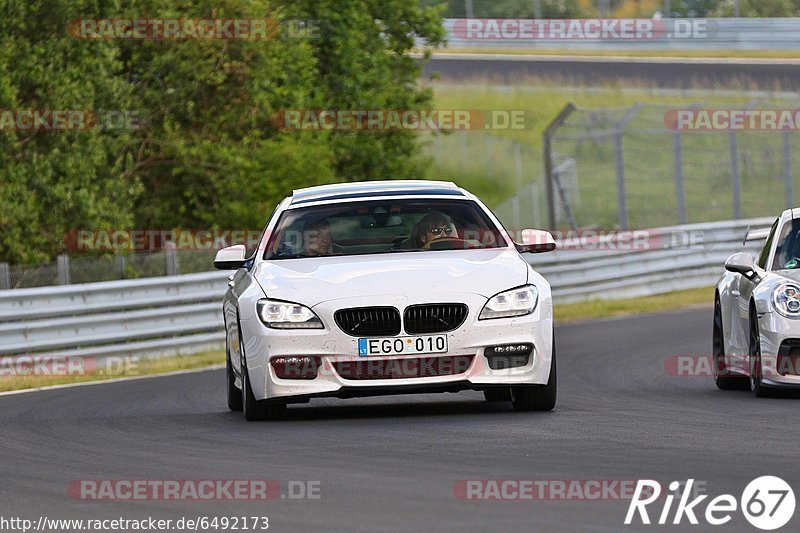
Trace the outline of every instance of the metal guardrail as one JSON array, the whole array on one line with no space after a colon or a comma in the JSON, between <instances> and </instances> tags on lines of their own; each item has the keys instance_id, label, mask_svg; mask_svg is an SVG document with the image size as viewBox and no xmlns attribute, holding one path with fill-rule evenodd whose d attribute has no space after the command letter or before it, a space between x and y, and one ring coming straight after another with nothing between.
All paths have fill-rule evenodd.
<instances>
[{"instance_id":1,"label":"metal guardrail","mask_svg":"<svg viewBox=\"0 0 800 533\"><path fill-rule=\"evenodd\" d=\"M227 272L216 272L86 284L0 291L0 355L39 353L47 355L96 356L122 356L144 354L158 356L190 353L220 345L224 340L221 306L221 300L227 285Z\"/></svg>"},{"instance_id":2,"label":"metal guardrail","mask_svg":"<svg viewBox=\"0 0 800 533\"><path fill-rule=\"evenodd\" d=\"M81 356L90 357L144 355L155 356L186 354L222 346L224 339L221 305L222 296L227 286L227 272L216 272L86 284L0 291L0 355L32 354ZM678 289L711 286L722 273L722 264L727 256L742 249L741 242L748 225L758 228L768 227L774 219L759 219L678 226L649 231L652 247L646 250L604 250L566 249L529 258L534 267L551 282L556 302L578 301L595 298L620 298L666 292ZM671 237L693 235L697 241L693 248L672 246ZM759 243L750 243L747 249L756 250Z\"/></svg>"},{"instance_id":3,"label":"metal guardrail","mask_svg":"<svg viewBox=\"0 0 800 533\"><path fill-rule=\"evenodd\" d=\"M653 246L646 249L589 251L584 249L566 250L530 257L529 262L552 284L554 301L564 303L593 299L619 299L656 294L678 290L711 286L722 275L724 260L734 252L745 250L753 253L760 249L761 243L750 241L743 248L742 243L747 228L768 228L775 218L759 218L755 219L674 226L647 231ZM686 236L692 236L695 240L694 244L684 245ZM675 244L671 243L673 236L679 241Z\"/></svg>"}]
</instances>

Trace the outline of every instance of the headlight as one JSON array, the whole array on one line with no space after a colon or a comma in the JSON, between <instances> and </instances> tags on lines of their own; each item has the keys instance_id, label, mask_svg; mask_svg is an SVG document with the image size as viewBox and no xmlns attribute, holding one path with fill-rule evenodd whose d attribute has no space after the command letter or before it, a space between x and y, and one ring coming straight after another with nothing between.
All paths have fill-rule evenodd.
<instances>
[{"instance_id":1,"label":"headlight","mask_svg":"<svg viewBox=\"0 0 800 533\"><path fill-rule=\"evenodd\" d=\"M791 284L781 284L773 293L773 305L778 313L788 318L800 318L800 289L797 285Z\"/></svg>"},{"instance_id":2,"label":"headlight","mask_svg":"<svg viewBox=\"0 0 800 533\"><path fill-rule=\"evenodd\" d=\"M257 302L257 311L259 316L263 323L269 327L281 329L322 329L323 325L321 321L314 312L307 307L296 303L278 301L266 299L263 299Z\"/></svg>"},{"instance_id":3,"label":"headlight","mask_svg":"<svg viewBox=\"0 0 800 533\"><path fill-rule=\"evenodd\" d=\"M500 293L490 298L483 308L478 319L489 319L520 316L532 313L538 303L538 291L535 286L531 285L525 286Z\"/></svg>"}]
</instances>

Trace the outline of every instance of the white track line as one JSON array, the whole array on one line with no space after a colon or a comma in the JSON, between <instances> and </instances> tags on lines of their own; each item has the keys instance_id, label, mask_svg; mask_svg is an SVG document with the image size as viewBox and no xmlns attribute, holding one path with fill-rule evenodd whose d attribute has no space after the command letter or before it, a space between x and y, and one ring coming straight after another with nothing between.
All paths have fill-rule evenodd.
<instances>
[{"instance_id":1,"label":"white track line","mask_svg":"<svg viewBox=\"0 0 800 533\"><path fill-rule=\"evenodd\" d=\"M82 382L56 385L0 392L0 397L36 392L63 389L86 386L133 381L163 377L197 373L213 370L218 370L225 367L225 364L209 366L197 369L182 370L158 374L150 374L139 376L126 377L103 380L97 380Z\"/></svg>"}]
</instances>

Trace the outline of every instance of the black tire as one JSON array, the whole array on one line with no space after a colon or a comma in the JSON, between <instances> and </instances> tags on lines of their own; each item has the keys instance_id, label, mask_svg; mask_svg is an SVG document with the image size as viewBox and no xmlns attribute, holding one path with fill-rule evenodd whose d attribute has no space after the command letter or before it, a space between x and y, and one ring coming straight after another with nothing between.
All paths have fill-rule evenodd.
<instances>
[{"instance_id":1,"label":"black tire","mask_svg":"<svg viewBox=\"0 0 800 533\"><path fill-rule=\"evenodd\" d=\"M724 346L724 333L722 319L721 304L717 296L715 301L713 331L712 342L713 366L714 378L716 386L721 390L749 390L750 386L749 380L742 375L733 374L728 370L725 359Z\"/></svg>"},{"instance_id":2,"label":"black tire","mask_svg":"<svg viewBox=\"0 0 800 533\"><path fill-rule=\"evenodd\" d=\"M515 410L520 411L550 411L555 407L557 395L557 379L555 339L553 343L551 366L547 385L541 385L522 387L511 387L512 399L512 403Z\"/></svg>"},{"instance_id":3,"label":"black tire","mask_svg":"<svg viewBox=\"0 0 800 533\"><path fill-rule=\"evenodd\" d=\"M246 365L243 360L242 365L243 376L242 379L243 389L242 387L243 409L245 419L249 421L276 420L280 420L285 418L287 413L287 408L286 404L270 404L263 401L259 401L255 399L251 389Z\"/></svg>"},{"instance_id":4,"label":"black tire","mask_svg":"<svg viewBox=\"0 0 800 533\"><path fill-rule=\"evenodd\" d=\"M233 370L229 352L226 348L226 368L227 400L228 408L232 411L243 411L243 396L241 390L235 386L235 376Z\"/></svg>"},{"instance_id":5,"label":"black tire","mask_svg":"<svg viewBox=\"0 0 800 533\"><path fill-rule=\"evenodd\" d=\"M244 353L244 345L241 335L241 329L239 329L241 359L242 387L241 391L242 403L242 408L245 419L249 421L275 420L284 419L287 413L287 408L286 404L272 404L262 401L256 400L252 392L251 386Z\"/></svg>"},{"instance_id":6,"label":"black tire","mask_svg":"<svg viewBox=\"0 0 800 533\"><path fill-rule=\"evenodd\" d=\"M490 402L506 402L512 400L511 387L492 387L494 388L484 389L484 395L485 399Z\"/></svg>"},{"instance_id":7,"label":"black tire","mask_svg":"<svg viewBox=\"0 0 800 533\"><path fill-rule=\"evenodd\" d=\"M761 354L760 331L758 325L756 309L751 304L749 316L750 327L749 344L749 358L750 378L749 383L755 396L758 397L766 397L770 396L770 392L769 388L763 385L763 373L761 359Z\"/></svg>"}]
</instances>

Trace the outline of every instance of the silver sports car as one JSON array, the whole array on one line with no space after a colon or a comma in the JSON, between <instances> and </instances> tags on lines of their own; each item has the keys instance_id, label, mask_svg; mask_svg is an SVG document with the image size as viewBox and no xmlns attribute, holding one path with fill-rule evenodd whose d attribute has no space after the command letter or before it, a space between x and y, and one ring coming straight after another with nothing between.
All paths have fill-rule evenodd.
<instances>
[{"instance_id":1,"label":"silver sports car","mask_svg":"<svg viewBox=\"0 0 800 533\"><path fill-rule=\"evenodd\" d=\"M797 363L800 355L800 208L785 210L765 235L748 234L748 239L767 238L757 259L746 252L737 253L728 258L725 264L726 272L716 286L713 332L714 377L719 389L752 389L756 396L765 396L778 389L800 388L800 367Z\"/></svg>"}]
</instances>

